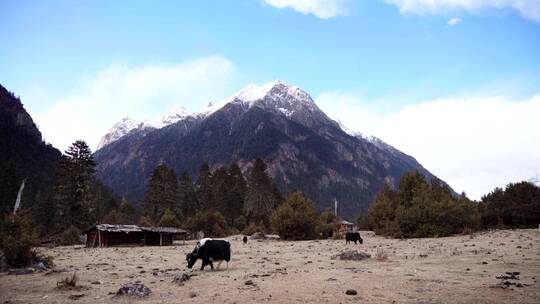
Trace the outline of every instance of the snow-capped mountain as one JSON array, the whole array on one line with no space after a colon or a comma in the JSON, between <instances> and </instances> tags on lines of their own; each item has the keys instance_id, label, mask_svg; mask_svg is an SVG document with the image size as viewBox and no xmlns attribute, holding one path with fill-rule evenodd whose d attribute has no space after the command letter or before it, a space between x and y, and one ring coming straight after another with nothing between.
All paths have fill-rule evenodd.
<instances>
[{"instance_id":1,"label":"snow-capped mountain","mask_svg":"<svg viewBox=\"0 0 540 304\"><path fill-rule=\"evenodd\" d=\"M142 121L137 121L126 116L120 121L114 124L107 134L102 137L98 145L97 150L121 138L136 129L142 130L146 128L152 128L159 129L186 119L191 118L195 120L203 120L228 105L236 105L248 109L255 106L280 113L306 126L311 126L314 122L323 120L329 122L335 123L328 118L317 106L309 94L297 87L286 84L279 80L275 80L263 85L258 86L252 83L223 101L208 104L208 106L198 113L188 113L184 107L179 107L174 111L158 119L149 119Z\"/></svg>"},{"instance_id":2,"label":"snow-capped mountain","mask_svg":"<svg viewBox=\"0 0 540 304\"><path fill-rule=\"evenodd\" d=\"M107 145L119 139L134 130L141 130L150 128L159 129L185 119L190 115L184 107L178 107L177 109L157 119L147 119L143 121L138 121L129 117L125 117L113 125L109 131L100 140L96 150L98 150Z\"/></svg>"},{"instance_id":3,"label":"snow-capped mountain","mask_svg":"<svg viewBox=\"0 0 540 304\"><path fill-rule=\"evenodd\" d=\"M343 127L320 110L308 93L278 80L259 86L251 84L225 100L211 104L199 113L189 114L181 111L158 127L137 127L103 146L94 154L97 162L98 178L118 194L135 201L143 196L148 178L158 164L165 163L178 174L186 171L195 179L202 163L206 161L212 168L237 162L245 172L255 158L262 157L268 165L268 170L283 193L301 188L320 210L332 206L336 198L340 203L339 215L349 219L354 218L359 210L365 210L384 183L389 183L395 187L403 173L417 170L430 179L434 176L419 164L414 158L401 152L377 138L357 134Z\"/></svg>"},{"instance_id":4,"label":"snow-capped mountain","mask_svg":"<svg viewBox=\"0 0 540 304\"><path fill-rule=\"evenodd\" d=\"M128 117L124 117L118 122L113 125L107 134L104 135L100 140L98 144L97 149L99 149L117 140L127 134L132 130L138 127L140 123Z\"/></svg>"}]
</instances>

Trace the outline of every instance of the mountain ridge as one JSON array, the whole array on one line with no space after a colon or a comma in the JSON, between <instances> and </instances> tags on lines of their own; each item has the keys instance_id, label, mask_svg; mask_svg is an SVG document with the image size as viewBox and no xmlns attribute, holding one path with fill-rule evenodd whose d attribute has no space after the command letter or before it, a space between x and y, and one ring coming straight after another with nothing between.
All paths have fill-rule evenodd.
<instances>
[{"instance_id":1,"label":"mountain ridge","mask_svg":"<svg viewBox=\"0 0 540 304\"><path fill-rule=\"evenodd\" d=\"M400 177L404 172L417 170L430 179L434 176L419 164L416 160L378 139L355 136L346 132L338 123L328 117L305 91L278 81L261 86L249 86L220 103L211 105L206 109L158 129L137 129L94 152L98 165L98 177L120 195L124 195L136 200L142 197L148 177L155 166L164 162L179 174L185 170L194 178L202 162L206 161L213 167L238 163L244 172L249 171L249 163L257 157L261 157L268 163L268 169L281 191L302 190L315 202L319 210L333 206L334 197L341 203L340 216L351 219L361 210L366 210L375 193L386 183L396 187Z\"/></svg>"}]
</instances>

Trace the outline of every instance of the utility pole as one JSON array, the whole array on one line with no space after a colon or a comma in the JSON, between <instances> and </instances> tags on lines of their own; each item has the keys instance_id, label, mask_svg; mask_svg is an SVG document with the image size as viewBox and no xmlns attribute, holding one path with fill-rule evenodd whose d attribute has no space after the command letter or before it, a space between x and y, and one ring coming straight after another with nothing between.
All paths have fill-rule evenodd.
<instances>
[{"instance_id":1,"label":"utility pole","mask_svg":"<svg viewBox=\"0 0 540 304\"><path fill-rule=\"evenodd\" d=\"M334 197L334 199L335 207L334 205L335 209L335 215L337 218L337 212L338 204L336 199Z\"/></svg>"}]
</instances>

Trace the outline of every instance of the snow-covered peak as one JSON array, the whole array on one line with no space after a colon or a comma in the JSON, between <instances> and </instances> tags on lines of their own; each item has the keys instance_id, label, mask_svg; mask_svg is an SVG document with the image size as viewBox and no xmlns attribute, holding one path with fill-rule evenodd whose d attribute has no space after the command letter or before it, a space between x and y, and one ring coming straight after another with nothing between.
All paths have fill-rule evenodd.
<instances>
[{"instance_id":1,"label":"snow-covered peak","mask_svg":"<svg viewBox=\"0 0 540 304\"><path fill-rule=\"evenodd\" d=\"M97 149L99 149L110 143L115 141L128 133L132 130L138 127L139 123L135 120L129 117L123 117L120 121L114 124L111 128L108 133L103 136L98 144Z\"/></svg>"},{"instance_id":2,"label":"snow-covered peak","mask_svg":"<svg viewBox=\"0 0 540 304\"><path fill-rule=\"evenodd\" d=\"M180 107L168 114L157 119L147 119L143 121L137 121L130 118L124 118L119 122L114 124L110 131L101 139L97 149L113 142L124 136L134 129L139 129L152 128L159 129L190 117L198 119L204 119L214 113L223 108L225 105L233 103L242 105L249 108L256 106L279 112L286 116L308 124L315 117L325 116L318 108L309 94L297 87L286 84L279 80L275 80L259 86L252 83L223 101L215 103L209 103L205 109L198 113L194 114L188 113L184 107Z\"/></svg>"},{"instance_id":3,"label":"snow-covered peak","mask_svg":"<svg viewBox=\"0 0 540 304\"><path fill-rule=\"evenodd\" d=\"M158 122L157 122L160 127L166 126L177 122L184 119L192 114L188 113L184 107L179 107L170 113L160 118Z\"/></svg>"},{"instance_id":4,"label":"snow-covered peak","mask_svg":"<svg viewBox=\"0 0 540 304\"><path fill-rule=\"evenodd\" d=\"M275 80L260 86L258 86L252 83L231 97L230 100L240 100L249 104L252 105L258 101L264 99L279 100L287 99L292 102L307 102L312 103L313 101L309 95L309 94L297 87L290 85L288 85L279 80Z\"/></svg>"},{"instance_id":5,"label":"snow-covered peak","mask_svg":"<svg viewBox=\"0 0 540 304\"><path fill-rule=\"evenodd\" d=\"M316 108L315 104L309 94L297 87L286 84L279 80L275 80L259 86L252 83L225 100L215 103L211 103L202 111L197 115L202 116L208 116L212 114L230 103L240 103L250 107L257 105L273 108L290 115L301 106L304 107L306 106L312 109Z\"/></svg>"},{"instance_id":6,"label":"snow-covered peak","mask_svg":"<svg viewBox=\"0 0 540 304\"><path fill-rule=\"evenodd\" d=\"M126 135L134 129L143 129L150 128L159 129L187 118L193 114L188 113L184 107L178 107L177 109L157 119L147 119L140 121L127 117L122 118L121 120L113 125L107 134L102 137L97 147L99 149L113 142Z\"/></svg>"}]
</instances>

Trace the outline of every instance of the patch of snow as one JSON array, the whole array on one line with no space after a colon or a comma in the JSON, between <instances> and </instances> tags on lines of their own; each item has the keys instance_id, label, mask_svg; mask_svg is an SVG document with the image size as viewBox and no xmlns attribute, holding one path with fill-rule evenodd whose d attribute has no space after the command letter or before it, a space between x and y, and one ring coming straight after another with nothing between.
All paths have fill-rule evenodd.
<instances>
[{"instance_id":1,"label":"patch of snow","mask_svg":"<svg viewBox=\"0 0 540 304\"><path fill-rule=\"evenodd\" d=\"M138 127L139 123L135 120L128 117L124 117L118 122L114 124L111 128L108 133L103 136L98 144L97 149L99 149L110 143L115 141L127 134L132 130Z\"/></svg>"},{"instance_id":2,"label":"patch of snow","mask_svg":"<svg viewBox=\"0 0 540 304\"><path fill-rule=\"evenodd\" d=\"M214 103L210 103L207 107L196 115L200 117L207 117L219 110L229 103L240 103L251 107L261 103L264 101L266 106L272 106L285 114L291 115L298 106L302 106L307 107L312 110L317 108L309 94L297 87L286 84L279 80L275 80L268 83L258 86L252 83L223 101ZM287 109L287 113L282 111Z\"/></svg>"},{"instance_id":3,"label":"patch of snow","mask_svg":"<svg viewBox=\"0 0 540 304\"><path fill-rule=\"evenodd\" d=\"M158 129L176 123L189 117L194 117L200 119L208 117L230 103L238 103L248 107L257 106L274 109L282 113L288 117L295 115L303 111L309 115L314 112L319 111L318 108L309 94L297 87L286 84L279 80L275 80L259 86L252 83L228 98L222 101L213 103L209 103L207 107L198 113L188 113L184 107L180 107L166 115L156 119L147 119L141 122L132 119L127 117L116 123L113 126L107 134L103 136L97 148L98 149L119 139L135 129L153 128Z\"/></svg>"},{"instance_id":4,"label":"patch of snow","mask_svg":"<svg viewBox=\"0 0 540 304\"><path fill-rule=\"evenodd\" d=\"M150 128L159 129L183 120L192 115L193 114L188 113L184 107L178 107L177 109L163 116L156 119L147 119L140 121L127 117L122 118L121 120L113 125L107 134L102 137L97 147L99 149L119 139L135 129L143 129Z\"/></svg>"},{"instance_id":5,"label":"patch of snow","mask_svg":"<svg viewBox=\"0 0 540 304\"><path fill-rule=\"evenodd\" d=\"M281 107L276 109L285 115L285 116L290 117L291 117L293 113L294 115L294 111L288 109L282 108Z\"/></svg>"}]
</instances>

